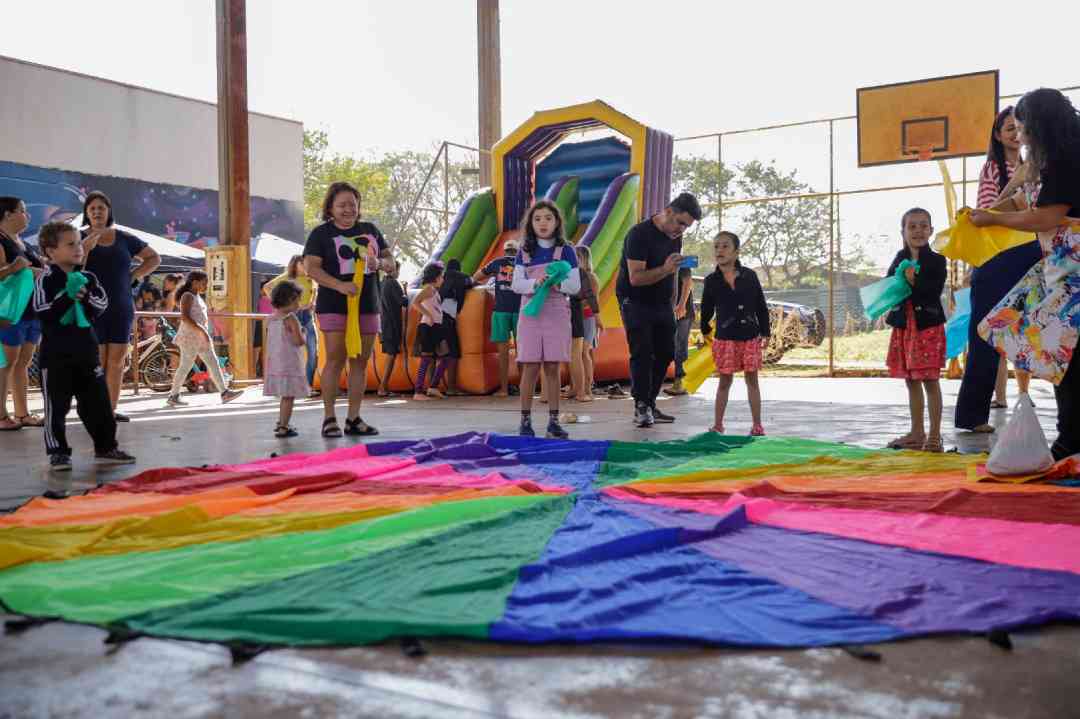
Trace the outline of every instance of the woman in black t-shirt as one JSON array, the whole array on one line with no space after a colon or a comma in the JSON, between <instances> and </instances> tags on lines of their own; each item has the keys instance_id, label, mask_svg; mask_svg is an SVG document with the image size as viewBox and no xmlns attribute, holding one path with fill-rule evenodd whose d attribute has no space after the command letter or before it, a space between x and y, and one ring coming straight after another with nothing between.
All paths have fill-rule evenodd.
<instances>
[{"instance_id":1,"label":"woman in black t-shirt","mask_svg":"<svg viewBox=\"0 0 1080 719\"><path fill-rule=\"evenodd\" d=\"M154 249L133 235L115 227L111 202L105 194L95 190L87 195L83 209L83 221L90 227L83 233L86 250L85 269L95 275L105 290L109 303L107 308L93 323L115 419L119 422L131 421L126 415L116 412L128 352L135 312L132 287L155 270L160 264L160 257Z\"/></svg>"},{"instance_id":2,"label":"woman in black t-shirt","mask_svg":"<svg viewBox=\"0 0 1080 719\"><path fill-rule=\"evenodd\" d=\"M393 261L387 244L380 231L373 224L360 221L361 196L357 189L347 182L335 182L330 185L324 199L321 216L325 222L313 229L308 238L303 252L306 272L320 286L316 301L316 316L325 340L325 363L321 378L321 393L324 405L323 437L340 437L342 432L337 423L334 408L341 372L348 359L348 405L344 434L358 436L377 435L377 429L362 420L359 414L366 387L367 366L380 325L377 271L392 272ZM357 257L366 257L364 283L360 292L358 321L361 340L360 354L347 358L346 335L348 320L347 298L359 293L354 278Z\"/></svg>"},{"instance_id":3,"label":"woman in black t-shirt","mask_svg":"<svg viewBox=\"0 0 1080 719\"><path fill-rule=\"evenodd\" d=\"M30 302L18 321L0 330L0 341L6 365L0 369L0 431L18 430L25 426L40 427L45 423L42 418L29 412L27 401L28 368L41 336L40 324ZM19 235L29 225L29 217L23 200L15 197L0 197L0 279L4 279L29 267L35 279L43 273L43 262L35 250L20 239ZM7 388L12 392L14 416L7 414Z\"/></svg>"},{"instance_id":4,"label":"woman in black t-shirt","mask_svg":"<svg viewBox=\"0 0 1080 719\"><path fill-rule=\"evenodd\" d=\"M1067 97L1057 90L1043 88L1025 94L1014 110L1022 144L1029 148L1029 171L1024 191L999 203L993 208L1002 212L992 214L984 210L971 210L971 222L977 226L997 225L1037 233L1044 257L978 325L979 335L1015 364L1018 370L1053 382L1058 406L1058 436L1051 449L1055 461L1080 451L1080 365L1077 348L1080 331L1080 115Z\"/></svg>"}]
</instances>

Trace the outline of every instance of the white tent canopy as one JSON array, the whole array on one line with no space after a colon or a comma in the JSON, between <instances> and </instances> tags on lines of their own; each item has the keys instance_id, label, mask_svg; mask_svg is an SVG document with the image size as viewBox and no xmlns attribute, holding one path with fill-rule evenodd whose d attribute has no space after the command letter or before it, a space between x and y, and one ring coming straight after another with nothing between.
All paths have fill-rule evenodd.
<instances>
[{"instance_id":1,"label":"white tent canopy","mask_svg":"<svg viewBox=\"0 0 1080 719\"><path fill-rule=\"evenodd\" d=\"M303 254L303 246L299 244L272 234L263 232L256 237L253 259L281 266L287 266L290 259L294 256Z\"/></svg>"},{"instance_id":2,"label":"white tent canopy","mask_svg":"<svg viewBox=\"0 0 1080 719\"><path fill-rule=\"evenodd\" d=\"M161 256L179 258L202 262L205 257L205 253L202 249L183 244L154 234L119 224L114 222L114 227L131 234L146 243ZM78 228L84 225L83 216L80 214L70 220L68 223Z\"/></svg>"}]
</instances>

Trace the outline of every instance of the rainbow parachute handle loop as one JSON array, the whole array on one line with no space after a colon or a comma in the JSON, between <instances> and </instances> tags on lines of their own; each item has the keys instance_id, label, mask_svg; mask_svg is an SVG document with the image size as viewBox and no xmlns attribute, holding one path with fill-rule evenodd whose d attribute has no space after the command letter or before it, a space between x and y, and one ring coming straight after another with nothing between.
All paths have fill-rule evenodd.
<instances>
[{"instance_id":1,"label":"rainbow parachute handle loop","mask_svg":"<svg viewBox=\"0 0 1080 719\"><path fill-rule=\"evenodd\" d=\"M546 269L547 274L544 280L536 289L534 296L521 311L527 316L534 317L538 315L552 287L562 282L569 274L572 268L567 262L560 260L549 264Z\"/></svg>"},{"instance_id":2,"label":"rainbow parachute handle loop","mask_svg":"<svg viewBox=\"0 0 1080 719\"><path fill-rule=\"evenodd\" d=\"M21 318L30 300L34 286L34 279L32 271L27 267L0 281L0 320L5 326L17 323ZM0 351L0 369L6 366L4 354Z\"/></svg>"},{"instance_id":3,"label":"rainbow parachute handle loop","mask_svg":"<svg viewBox=\"0 0 1080 719\"><path fill-rule=\"evenodd\" d=\"M911 296L911 287L903 275L909 267L914 267L917 275L919 268L918 263L910 260L903 260L893 275L859 289L860 299L864 307L864 314L872 323Z\"/></svg>"},{"instance_id":4,"label":"rainbow parachute handle loop","mask_svg":"<svg viewBox=\"0 0 1080 719\"><path fill-rule=\"evenodd\" d=\"M356 294L347 296L347 312L346 349L348 357L359 357L362 351L362 339L360 330L359 309L359 303L363 288L366 265L366 257L358 256L355 260L355 267L353 281L357 288Z\"/></svg>"}]
</instances>

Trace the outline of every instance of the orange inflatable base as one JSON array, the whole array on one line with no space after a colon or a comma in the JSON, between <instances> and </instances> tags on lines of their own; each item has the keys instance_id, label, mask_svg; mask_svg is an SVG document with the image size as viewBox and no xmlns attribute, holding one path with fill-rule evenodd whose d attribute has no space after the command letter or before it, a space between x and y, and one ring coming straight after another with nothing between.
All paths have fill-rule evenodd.
<instances>
[{"instance_id":1,"label":"orange inflatable base","mask_svg":"<svg viewBox=\"0 0 1080 719\"><path fill-rule=\"evenodd\" d=\"M458 365L458 382L460 389L471 394L481 395L493 393L499 387L499 373L497 347L490 339L494 299L491 293L482 289L474 289L469 291L458 320L458 331L462 352ZM629 378L629 354L625 331L622 327L606 329L602 334L595 356L594 378L597 382L624 381ZM412 354L419 316L414 307L410 307L406 316L406 346L408 353L398 355L388 385L391 391L411 394L421 358ZM377 388L388 357L382 350L380 339L376 338L372 357L367 369L367 389L372 392ZM512 346L510 360L510 383L517 385L521 376ZM320 375L324 360L320 350L319 369L315 379L316 389L320 384ZM347 387L347 374L343 371L340 383L341 390ZM568 381L568 370L565 365L562 370L563 383ZM667 373L669 377L673 375L672 366Z\"/></svg>"}]
</instances>

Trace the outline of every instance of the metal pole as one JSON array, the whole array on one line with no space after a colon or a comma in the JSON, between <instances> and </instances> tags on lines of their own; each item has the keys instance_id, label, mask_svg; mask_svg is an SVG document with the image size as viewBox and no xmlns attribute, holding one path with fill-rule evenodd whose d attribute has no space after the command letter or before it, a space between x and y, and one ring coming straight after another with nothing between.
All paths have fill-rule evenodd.
<instances>
[{"instance_id":1,"label":"metal pole","mask_svg":"<svg viewBox=\"0 0 1080 719\"><path fill-rule=\"evenodd\" d=\"M718 229L722 229L723 215L723 175L722 134L717 134L718 152L718 177L717 200L718 222Z\"/></svg>"},{"instance_id":2,"label":"metal pole","mask_svg":"<svg viewBox=\"0 0 1080 719\"><path fill-rule=\"evenodd\" d=\"M449 147L444 141L443 146L444 168L444 220L445 232L448 233L450 226L450 209L449 205L450 189L450 182L449 178L450 174Z\"/></svg>"},{"instance_id":3,"label":"metal pole","mask_svg":"<svg viewBox=\"0 0 1080 719\"><path fill-rule=\"evenodd\" d=\"M137 320L134 325L134 339L132 351L132 369L134 384L134 394L138 396L140 389L140 374L139 367L140 359L139 336L139 324Z\"/></svg>"},{"instance_id":4,"label":"metal pole","mask_svg":"<svg viewBox=\"0 0 1080 719\"><path fill-rule=\"evenodd\" d=\"M829 120L829 190L830 194L829 215L829 262L828 285L829 333L828 356L828 371L829 377L834 377L834 348L835 326L834 279L834 204L837 199L835 195L834 156L834 122Z\"/></svg>"}]
</instances>

